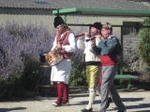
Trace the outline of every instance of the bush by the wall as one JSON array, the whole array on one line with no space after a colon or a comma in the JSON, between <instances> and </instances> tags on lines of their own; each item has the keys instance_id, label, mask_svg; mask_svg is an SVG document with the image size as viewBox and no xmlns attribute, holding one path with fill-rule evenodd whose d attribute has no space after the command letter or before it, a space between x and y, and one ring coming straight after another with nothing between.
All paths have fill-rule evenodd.
<instances>
[{"instance_id":1,"label":"bush by the wall","mask_svg":"<svg viewBox=\"0 0 150 112\"><path fill-rule=\"evenodd\" d=\"M70 85L72 86L76 86L74 87L79 86L85 86L86 85L86 81L85 66L85 62L84 64L82 57L83 59L82 55L83 56L82 52L79 51L79 49L75 54L72 59L73 63L72 64L72 68L70 80Z\"/></svg>"},{"instance_id":2,"label":"bush by the wall","mask_svg":"<svg viewBox=\"0 0 150 112\"><path fill-rule=\"evenodd\" d=\"M39 59L39 54L43 52L48 51L51 49L53 39L49 33L48 29L42 25L30 24L24 26L20 24L7 22L6 24L0 25L0 87L1 94L0 97L5 96L14 96L18 94L19 94L19 90L23 92L22 90L30 91L34 91L35 88L37 83L39 71L38 66L40 64ZM5 94L8 93L10 94Z\"/></svg>"},{"instance_id":3,"label":"bush by the wall","mask_svg":"<svg viewBox=\"0 0 150 112\"><path fill-rule=\"evenodd\" d=\"M148 28L145 27L144 29L143 27L139 34L140 39L139 46L139 52L143 60L150 66L150 52L149 54L150 50L150 28L146 27ZM143 21L143 26L150 26L150 17L146 17L148 18L145 18L144 23Z\"/></svg>"},{"instance_id":4,"label":"bush by the wall","mask_svg":"<svg viewBox=\"0 0 150 112\"><path fill-rule=\"evenodd\" d=\"M145 67L143 63L142 67L143 65L144 67L143 69L145 70L141 71L141 76L140 80L144 82L150 82L150 17L148 17L146 18L145 19L143 23L144 24L142 25L147 27L143 27L140 32L139 35L140 40L139 45L139 52L141 57L144 62L145 63L146 63L146 65Z\"/></svg>"}]
</instances>

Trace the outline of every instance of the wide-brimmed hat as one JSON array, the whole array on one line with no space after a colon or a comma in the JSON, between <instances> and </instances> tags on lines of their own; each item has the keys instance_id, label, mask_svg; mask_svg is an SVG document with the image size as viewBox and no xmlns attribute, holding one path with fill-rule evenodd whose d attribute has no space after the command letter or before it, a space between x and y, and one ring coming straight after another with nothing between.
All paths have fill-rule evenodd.
<instances>
[{"instance_id":1,"label":"wide-brimmed hat","mask_svg":"<svg viewBox=\"0 0 150 112\"><path fill-rule=\"evenodd\" d=\"M60 25L63 24L65 24L64 20L59 16L58 16L54 18L54 26L55 28Z\"/></svg>"},{"instance_id":2,"label":"wide-brimmed hat","mask_svg":"<svg viewBox=\"0 0 150 112\"><path fill-rule=\"evenodd\" d=\"M96 29L101 30L102 26L101 22L96 22L91 25L89 26L91 27L98 28Z\"/></svg>"}]
</instances>

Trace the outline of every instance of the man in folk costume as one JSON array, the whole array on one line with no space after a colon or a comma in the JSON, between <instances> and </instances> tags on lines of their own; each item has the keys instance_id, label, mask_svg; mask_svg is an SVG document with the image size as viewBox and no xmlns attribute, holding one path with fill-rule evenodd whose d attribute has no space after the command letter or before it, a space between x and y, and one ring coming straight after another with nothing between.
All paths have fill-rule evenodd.
<instances>
[{"instance_id":1,"label":"man in folk costume","mask_svg":"<svg viewBox=\"0 0 150 112\"><path fill-rule=\"evenodd\" d=\"M96 22L90 26L90 37L88 33L84 33L84 35L79 37L77 43L77 45L78 49L83 50L85 55L86 72L86 76L89 90L89 101L87 106L85 107L87 108L82 109L81 112L92 112L93 109L92 108L93 103L95 98L96 92L96 88L98 84L99 79L100 67L101 69L100 64L100 60L99 55L95 54L92 48L92 41L94 41L98 44L101 39L101 33L100 35L101 28L102 26L100 22Z\"/></svg>"},{"instance_id":2,"label":"man in folk costume","mask_svg":"<svg viewBox=\"0 0 150 112\"><path fill-rule=\"evenodd\" d=\"M112 28L111 24L107 22L107 23L103 25L101 31L102 37L103 37L101 41L99 42L97 47L101 50L101 56L100 56L102 67L102 82L100 87L101 95L101 108L99 112L106 112L107 106L107 105L109 98L108 99L109 94L110 94L113 101L118 108L118 112L126 112L126 108L121 99L115 87L113 82L117 71L118 59L118 55L120 55L121 51L121 46L119 42L119 40L116 36L112 34Z\"/></svg>"},{"instance_id":3,"label":"man in folk costume","mask_svg":"<svg viewBox=\"0 0 150 112\"><path fill-rule=\"evenodd\" d=\"M75 52L75 37L73 33L71 31L67 25L60 16L56 16L54 20L54 27L55 27L57 32L54 40L52 49L50 50L52 51L56 49L59 50L60 54L63 55L63 60L59 63L53 66L52 65L51 72L51 81L53 82L57 82L57 90L58 96L57 100L52 104L55 106L60 106L64 104L68 104L69 102L69 78L71 71L71 55L72 57L74 50Z\"/></svg>"}]
</instances>

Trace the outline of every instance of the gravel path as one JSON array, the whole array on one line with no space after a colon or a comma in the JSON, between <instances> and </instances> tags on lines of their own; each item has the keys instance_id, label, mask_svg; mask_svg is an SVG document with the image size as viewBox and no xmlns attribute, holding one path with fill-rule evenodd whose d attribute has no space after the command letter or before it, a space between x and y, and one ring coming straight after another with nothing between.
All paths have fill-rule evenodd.
<instances>
[{"instance_id":1,"label":"gravel path","mask_svg":"<svg viewBox=\"0 0 150 112\"><path fill-rule=\"evenodd\" d=\"M0 112L78 112L86 106L87 102L88 93L84 92L86 93L70 94L70 106L53 107L51 104L55 101L56 97L40 97L40 96L33 99L21 101L6 101L0 102ZM121 96L123 101L126 106L127 110L127 112L150 112L150 91L145 91L141 92L119 92L120 96ZM100 96L96 96L95 103L93 107L94 111L94 112L98 112L100 108ZM109 108L108 108L107 112L117 112L116 105L115 107L114 103L111 103Z\"/></svg>"}]
</instances>

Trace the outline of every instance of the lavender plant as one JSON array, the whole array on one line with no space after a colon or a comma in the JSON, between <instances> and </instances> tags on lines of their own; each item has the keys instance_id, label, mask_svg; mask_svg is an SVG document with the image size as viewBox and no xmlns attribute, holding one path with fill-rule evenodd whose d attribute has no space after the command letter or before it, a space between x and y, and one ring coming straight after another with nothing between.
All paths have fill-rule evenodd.
<instances>
[{"instance_id":1,"label":"lavender plant","mask_svg":"<svg viewBox=\"0 0 150 112\"><path fill-rule=\"evenodd\" d=\"M17 76L15 77L20 77L23 73L25 66L24 64L26 60L32 59L36 61L39 61L39 54L42 52L49 51L51 47L51 42L52 44L53 39L49 33L49 31L42 25L33 24L29 24L25 26L19 24L14 22L7 22L4 26L4 24L0 26L0 68L0 79L3 80L7 80L12 74L16 74Z\"/></svg>"},{"instance_id":2,"label":"lavender plant","mask_svg":"<svg viewBox=\"0 0 150 112\"><path fill-rule=\"evenodd\" d=\"M52 45L53 39L48 30L45 26L41 25L33 24L29 23L28 25L23 25L13 22L8 22L5 24L0 25L0 89L1 93L0 94L0 98L15 96L27 96L23 94L27 93L27 91L31 91L35 92L34 90L36 87L38 83L39 65L40 61L39 59L40 53L45 52L50 50Z\"/></svg>"}]
</instances>

